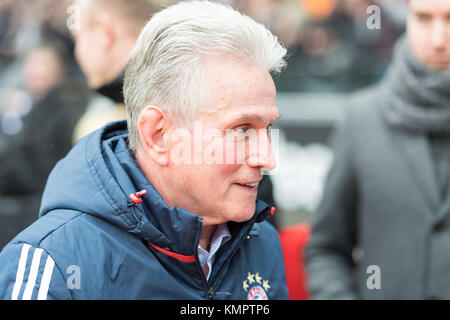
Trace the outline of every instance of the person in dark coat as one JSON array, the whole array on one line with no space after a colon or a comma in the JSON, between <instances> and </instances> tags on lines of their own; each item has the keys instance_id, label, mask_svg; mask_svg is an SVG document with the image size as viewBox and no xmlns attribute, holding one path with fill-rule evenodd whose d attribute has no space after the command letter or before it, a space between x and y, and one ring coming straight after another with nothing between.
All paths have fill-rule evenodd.
<instances>
[{"instance_id":1,"label":"person in dark coat","mask_svg":"<svg viewBox=\"0 0 450 320\"><path fill-rule=\"evenodd\" d=\"M31 51L27 56L24 63L24 69L25 87L31 98L31 110L21 119L22 129L15 135L8 137L7 145L0 155L0 249L22 230L28 226L39 217L36 213L39 209L41 196L49 173L56 163L66 155L73 145L72 140L73 131L77 122L85 110L88 99L88 92L83 83L68 79L64 64L65 58L64 50L59 43L51 40L46 40Z\"/></svg>"},{"instance_id":2,"label":"person in dark coat","mask_svg":"<svg viewBox=\"0 0 450 320\"><path fill-rule=\"evenodd\" d=\"M399 39L395 49L393 61L383 81L377 86L359 93L352 99L351 106L345 120L339 124L335 138L335 160L327 179L322 202L314 218L311 239L306 251L309 288L313 299L450 299L450 293L450 40L450 3L446 0L411 0L407 27L407 36Z\"/></svg>"}]
</instances>

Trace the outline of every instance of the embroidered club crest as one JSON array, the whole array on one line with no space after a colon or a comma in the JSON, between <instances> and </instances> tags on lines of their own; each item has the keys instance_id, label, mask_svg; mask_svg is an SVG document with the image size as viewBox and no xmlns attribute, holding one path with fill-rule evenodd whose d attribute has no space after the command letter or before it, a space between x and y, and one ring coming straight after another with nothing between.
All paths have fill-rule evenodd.
<instances>
[{"instance_id":1,"label":"embroidered club crest","mask_svg":"<svg viewBox=\"0 0 450 320\"><path fill-rule=\"evenodd\" d=\"M253 274L249 272L247 278L243 282L243 288L246 293L247 291L247 300L268 300L268 296L267 293L270 289L269 280L265 280L257 273Z\"/></svg>"}]
</instances>

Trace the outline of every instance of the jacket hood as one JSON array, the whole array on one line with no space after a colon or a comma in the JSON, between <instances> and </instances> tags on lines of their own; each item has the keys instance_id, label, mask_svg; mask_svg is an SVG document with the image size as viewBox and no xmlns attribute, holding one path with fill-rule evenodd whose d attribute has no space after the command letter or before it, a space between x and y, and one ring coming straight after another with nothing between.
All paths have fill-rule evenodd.
<instances>
[{"instance_id":1,"label":"jacket hood","mask_svg":"<svg viewBox=\"0 0 450 320\"><path fill-rule=\"evenodd\" d=\"M178 207L169 207L143 174L134 158L128 150L127 144L128 134L126 121L117 121L109 124L82 139L69 153L65 158L58 162L49 177L43 195L39 217L43 216L54 210L63 209L73 210L105 220L120 228L137 235L142 239L162 248L170 248L184 255L192 255L196 249L201 230L202 220L197 214ZM248 232L255 222L259 222L266 219L270 214L270 209L264 201L257 200L255 214L251 220L243 223L232 223L236 232ZM142 198L143 202L135 203L130 200L130 195L144 189L148 191Z\"/></svg>"}]
</instances>

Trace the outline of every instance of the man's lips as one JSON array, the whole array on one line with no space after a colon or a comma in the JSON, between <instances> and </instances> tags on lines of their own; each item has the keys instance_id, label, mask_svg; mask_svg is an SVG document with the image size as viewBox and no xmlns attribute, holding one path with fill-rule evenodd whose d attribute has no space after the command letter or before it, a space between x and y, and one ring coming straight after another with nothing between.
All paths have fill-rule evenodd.
<instances>
[{"instance_id":1,"label":"man's lips","mask_svg":"<svg viewBox=\"0 0 450 320\"><path fill-rule=\"evenodd\" d=\"M450 63L450 58L446 58L442 57L440 58L435 58L431 60L431 63L435 65L449 65Z\"/></svg>"},{"instance_id":2,"label":"man's lips","mask_svg":"<svg viewBox=\"0 0 450 320\"><path fill-rule=\"evenodd\" d=\"M262 179L262 177L260 177L256 179L250 179L242 180L234 183L238 185L247 187L252 188L256 188L259 184L259 183Z\"/></svg>"},{"instance_id":3,"label":"man's lips","mask_svg":"<svg viewBox=\"0 0 450 320\"><path fill-rule=\"evenodd\" d=\"M258 182L250 183L242 183L244 184L240 183L235 183L242 186L251 187L257 187L259 183L259 180Z\"/></svg>"},{"instance_id":4,"label":"man's lips","mask_svg":"<svg viewBox=\"0 0 450 320\"><path fill-rule=\"evenodd\" d=\"M263 177L258 175L258 176L253 177L249 177L238 179L236 179L236 181L234 183L239 185L252 188L257 187L259 183L262 179Z\"/></svg>"}]
</instances>

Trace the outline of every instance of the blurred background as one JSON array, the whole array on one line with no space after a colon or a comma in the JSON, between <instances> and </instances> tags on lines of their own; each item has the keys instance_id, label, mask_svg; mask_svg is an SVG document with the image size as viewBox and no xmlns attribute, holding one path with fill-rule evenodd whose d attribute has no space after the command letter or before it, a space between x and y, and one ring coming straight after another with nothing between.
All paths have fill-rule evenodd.
<instances>
[{"instance_id":1,"label":"blurred background","mask_svg":"<svg viewBox=\"0 0 450 320\"><path fill-rule=\"evenodd\" d=\"M267 26L288 48L287 69L274 79L278 90L278 106L282 115L278 125L280 135L278 169L271 177L274 200L277 206L278 227L309 221L320 201L324 180L333 157L330 147L330 134L335 124L345 112L348 96L355 91L377 84L382 77L391 59L393 46L396 40L403 32L407 13L406 0L223 0L219 2L228 4ZM113 102L90 90L74 56L74 44L68 25L71 16L70 1L56 0L0 0L0 218L0 249L21 230L37 219L41 196L48 174L57 161L62 158L80 137L76 133L77 124L85 112L95 107L113 108ZM379 29L367 27L373 13L367 9L374 5L380 9Z\"/></svg>"}]
</instances>

